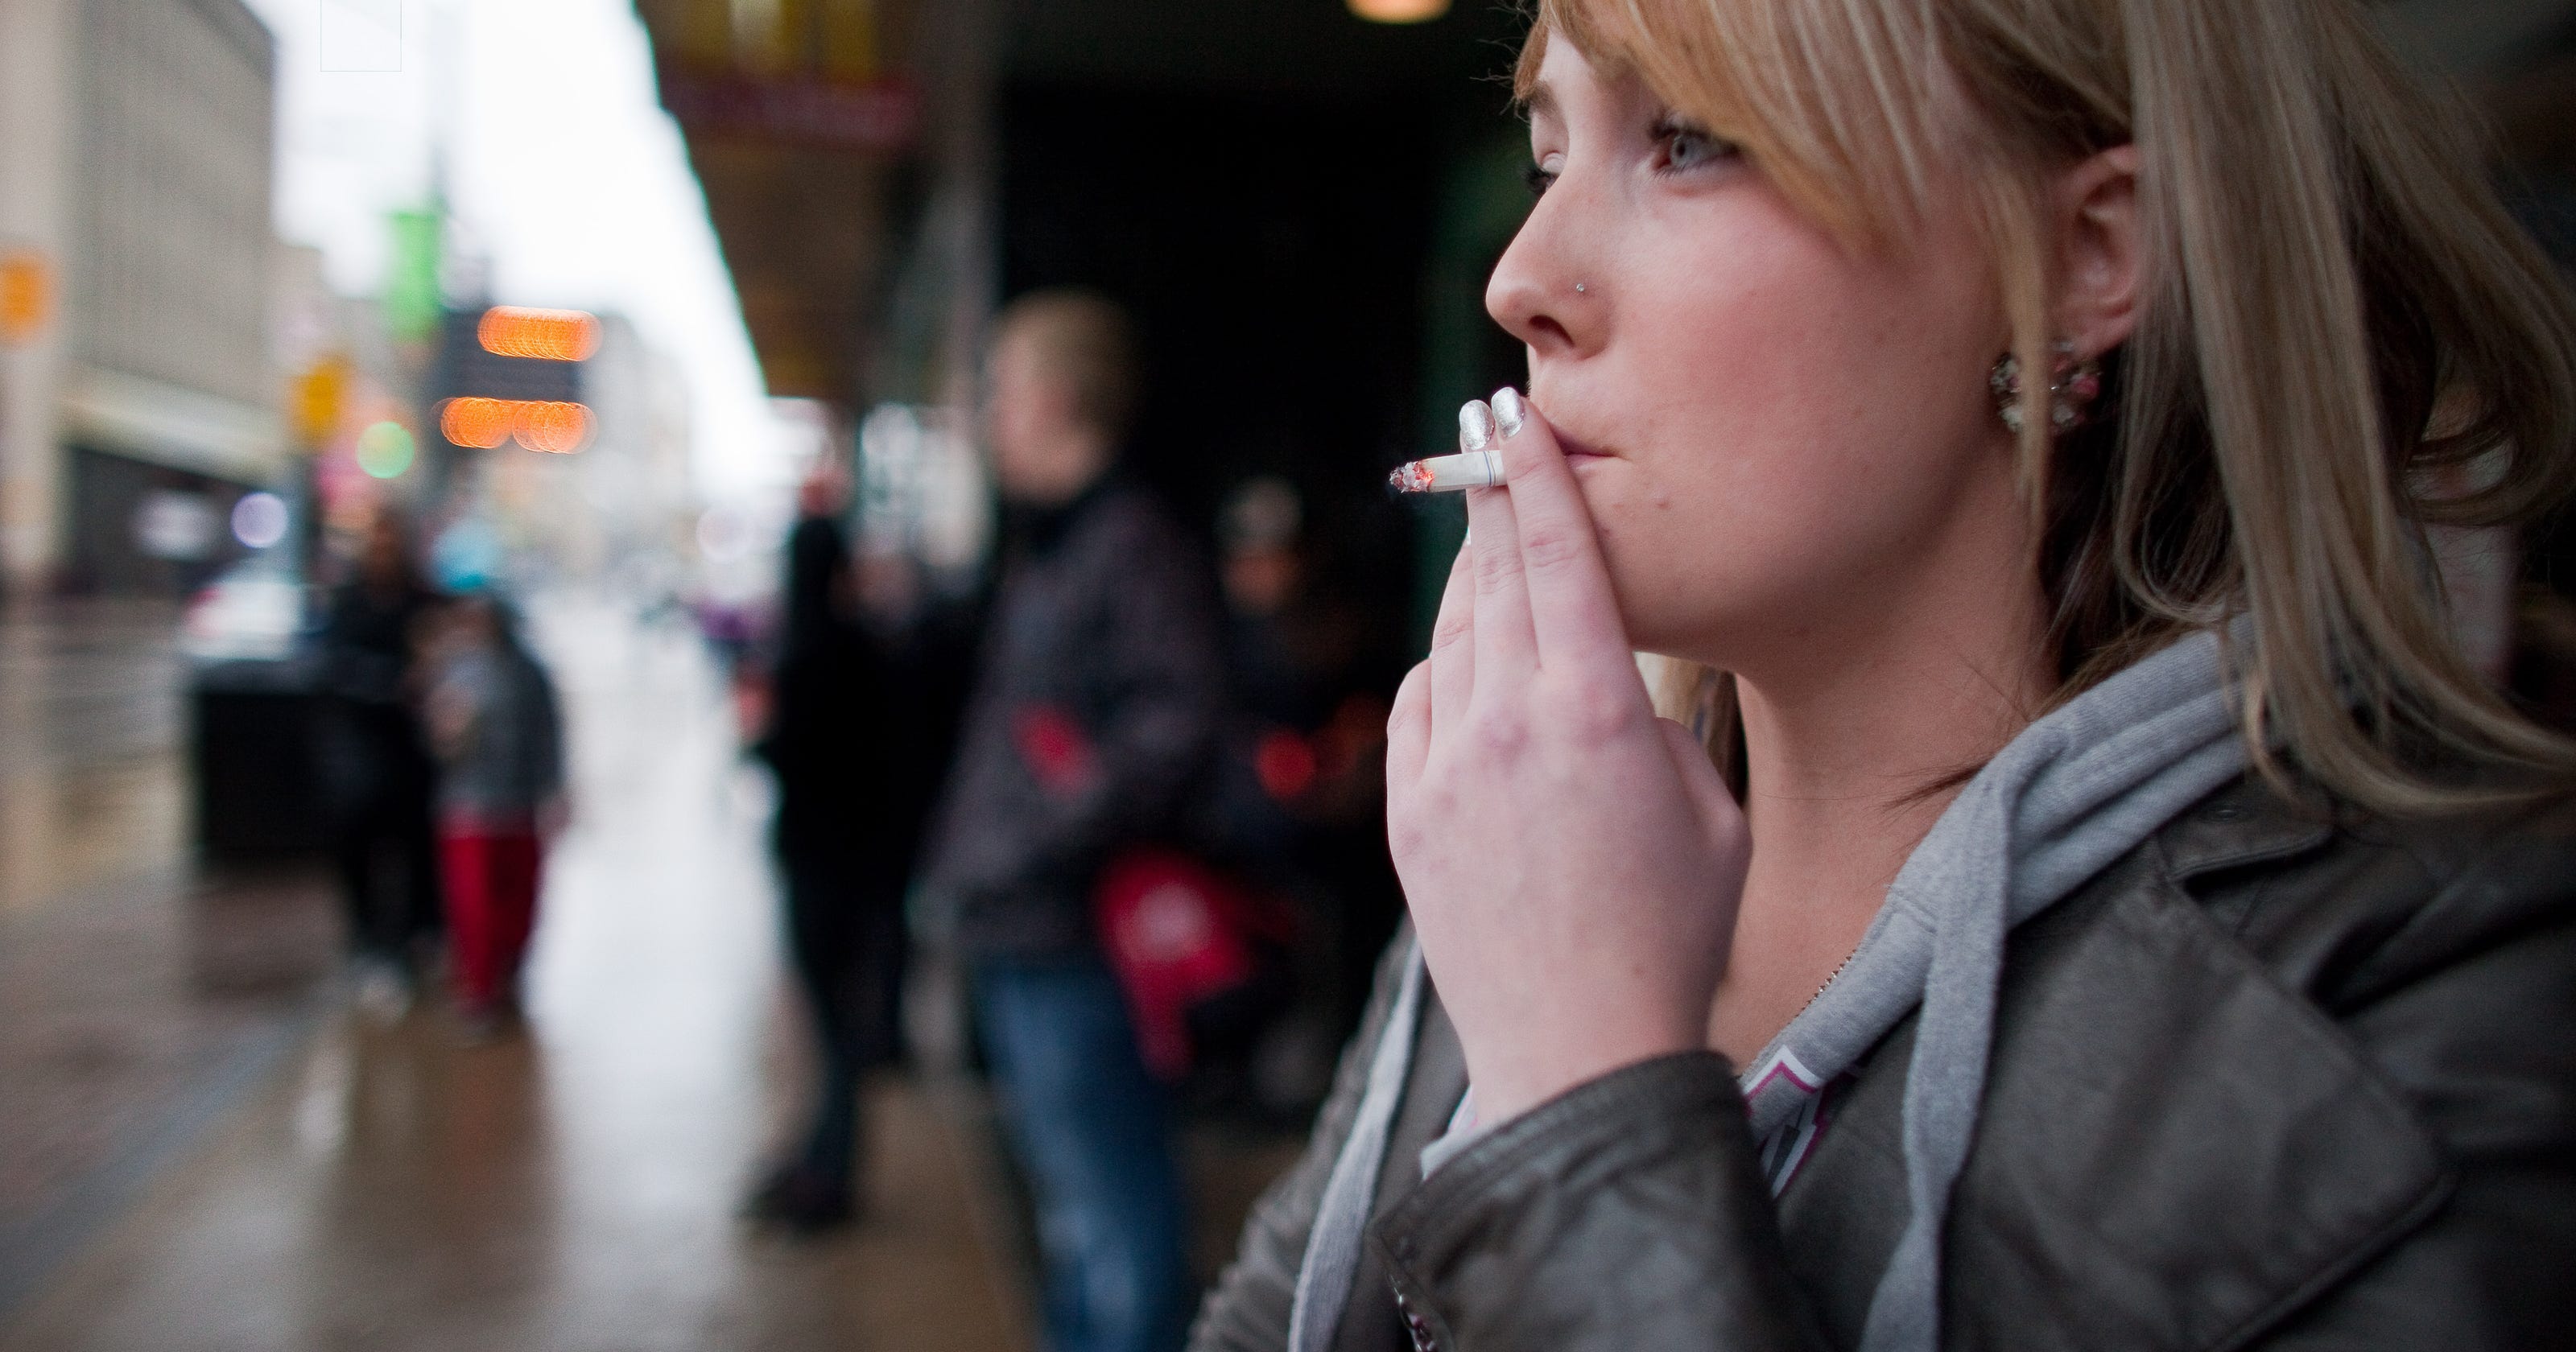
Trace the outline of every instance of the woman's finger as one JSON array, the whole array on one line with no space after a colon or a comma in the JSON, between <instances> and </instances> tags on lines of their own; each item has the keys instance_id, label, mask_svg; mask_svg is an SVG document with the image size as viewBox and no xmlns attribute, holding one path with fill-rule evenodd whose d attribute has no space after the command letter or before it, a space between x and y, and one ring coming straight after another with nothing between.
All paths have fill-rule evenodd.
<instances>
[{"instance_id":1,"label":"woman's finger","mask_svg":"<svg viewBox=\"0 0 2576 1352\"><path fill-rule=\"evenodd\" d=\"M1538 655L1523 578L1523 564L1511 495L1501 488L1476 488L1466 492L1474 570L1476 624L1474 639L1478 685L1489 698L1507 688L1517 688L1536 670Z\"/></svg>"},{"instance_id":2,"label":"woman's finger","mask_svg":"<svg viewBox=\"0 0 2576 1352\"><path fill-rule=\"evenodd\" d=\"M1476 620L1472 562L1472 544L1462 545L1449 578L1431 638L1429 659L1431 727L1435 730L1464 716L1474 689L1473 636Z\"/></svg>"},{"instance_id":3,"label":"woman's finger","mask_svg":"<svg viewBox=\"0 0 2576 1352\"><path fill-rule=\"evenodd\" d=\"M1501 420L1518 428L1499 442L1518 535L1523 578L1539 660L1542 665L1586 667L1633 662L1588 505L1552 430L1536 410L1512 392L1498 392L1496 399L1516 415Z\"/></svg>"},{"instance_id":4,"label":"woman's finger","mask_svg":"<svg viewBox=\"0 0 2576 1352\"><path fill-rule=\"evenodd\" d=\"M1419 781L1427 763L1431 730L1431 666L1427 661L1415 664L1401 682L1390 711L1387 726L1386 776L1390 794Z\"/></svg>"}]
</instances>

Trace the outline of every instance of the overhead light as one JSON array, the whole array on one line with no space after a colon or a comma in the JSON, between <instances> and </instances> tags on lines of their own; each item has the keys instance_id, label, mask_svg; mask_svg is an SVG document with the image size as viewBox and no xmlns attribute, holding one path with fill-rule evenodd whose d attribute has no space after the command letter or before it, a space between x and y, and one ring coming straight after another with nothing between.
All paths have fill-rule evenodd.
<instances>
[{"instance_id":1,"label":"overhead light","mask_svg":"<svg viewBox=\"0 0 2576 1352\"><path fill-rule=\"evenodd\" d=\"M1450 9L1450 0L1346 0L1350 11L1361 19L1379 23L1398 24L1420 23L1439 18Z\"/></svg>"}]
</instances>

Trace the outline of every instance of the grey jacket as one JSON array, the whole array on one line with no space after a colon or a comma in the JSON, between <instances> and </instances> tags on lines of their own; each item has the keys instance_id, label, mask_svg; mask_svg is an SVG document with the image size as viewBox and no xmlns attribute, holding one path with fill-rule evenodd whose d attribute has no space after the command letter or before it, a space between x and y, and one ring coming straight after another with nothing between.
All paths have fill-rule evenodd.
<instances>
[{"instance_id":1,"label":"grey jacket","mask_svg":"<svg viewBox=\"0 0 2576 1352\"><path fill-rule=\"evenodd\" d=\"M1945 1348L2530 1348L2576 1345L2576 1014L2576 805L2425 824L2390 824L2292 802L2243 780L2211 795L2010 939L1982 1123L1949 1211L1942 1339ZM1915 1022L1907 1019L1832 1089L1811 1152L1775 1200L1759 1170L1732 1068L1714 1053L1681 1054L1611 1073L1494 1130L1423 1182L1417 1153L1442 1131L1464 1086L1463 1058L1432 1001L1376 1193L1376 1220L1335 1351L1850 1348L1907 1214L1898 1114ZM1259 1204L1193 1335L1194 1352L1275 1352L1284 1345L1294 1278L1323 1182L1346 1134L1393 981L1385 979L1304 1157Z\"/></svg>"},{"instance_id":2,"label":"grey jacket","mask_svg":"<svg viewBox=\"0 0 2576 1352\"><path fill-rule=\"evenodd\" d=\"M1213 576L1202 554L1142 491L1113 478L1034 527L1006 571L988 626L957 756L932 844L925 886L958 947L968 958L1052 958L1088 951L1092 942L1089 890L1100 865L1121 846L1184 835L1189 795L1210 766L1225 695Z\"/></svg>"},{"instance_id":3,"label":"grey jacket","mask_svg":"<svg viewBox=\"0 0 2576 1352\"><path fill-rule=\"evenodd\" d=\"M459 744L446 748L437 793L442 812L493 822L515 823L533 818L545 802L560 792L564 781L564 749L559 703L552 682L532 656L512 646L497 643L450 656L434 675L433 698L453 699L472 712Z\"/></svg>"}]
</instances>

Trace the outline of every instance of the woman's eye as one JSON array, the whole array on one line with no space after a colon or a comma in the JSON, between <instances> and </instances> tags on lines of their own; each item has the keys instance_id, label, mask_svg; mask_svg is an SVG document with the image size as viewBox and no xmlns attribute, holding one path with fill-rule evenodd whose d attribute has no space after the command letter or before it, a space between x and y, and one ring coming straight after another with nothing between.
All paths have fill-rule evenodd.
<instances>
[{"instance_id":1,"label":"woman's eye","mask_svg":"<svg viewBox=\"0 0 2576 1352\"><path fill-rule=\"evenodd\" d=\"M1741 151L1737 145L1704 130L1676 120L1666 119L1655 128L1660 172L1686 172L1735 157Z\"/></svg>"},{"instance_id":2,"label":"woman's eye","mask_svg":"<svg viewBox=\"0 0 2576 1352\"><path fill-rule=\"evenodd\" d=\"M1533 164L1524 170L1524 180L1533 198L1543 195L1558 177L1557 172L1537 164Z\"/></svg>"}]
</instances>

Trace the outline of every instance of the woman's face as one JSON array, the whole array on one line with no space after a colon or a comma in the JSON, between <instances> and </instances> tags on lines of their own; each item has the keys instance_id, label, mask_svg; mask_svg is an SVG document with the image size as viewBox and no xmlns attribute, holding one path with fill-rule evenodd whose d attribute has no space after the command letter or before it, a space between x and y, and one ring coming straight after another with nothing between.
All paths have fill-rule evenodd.
<instances>
[{"instance_id":1,"label":"woman's face","mask_svg":"<svg viewBox=\"0 0 2576 1352\"><path fill-rule=\"evenodd\" d=\"M1546 189L1493 276L1486 301L1493 316L1528 345L1531 397L1563 441L1599 529L1632 643L1749 674L1816 644L1838 644L1895 606L1957 604L1957 574L2024 556L2010 440L1993 411L1985 374L2009 341L1987 252L1964 207L1937 208L1896 253L1859 251L1803 215L1727 142L1676 120L1634 77L1604 78L1569 41L1549 43L1531 107L1532 150Z\"/></svg>"}]
</instances>

